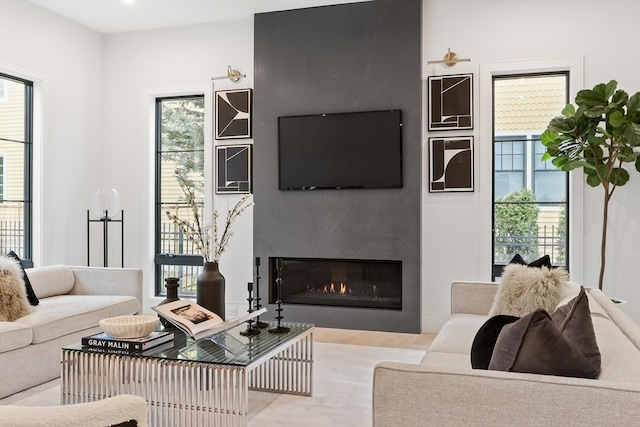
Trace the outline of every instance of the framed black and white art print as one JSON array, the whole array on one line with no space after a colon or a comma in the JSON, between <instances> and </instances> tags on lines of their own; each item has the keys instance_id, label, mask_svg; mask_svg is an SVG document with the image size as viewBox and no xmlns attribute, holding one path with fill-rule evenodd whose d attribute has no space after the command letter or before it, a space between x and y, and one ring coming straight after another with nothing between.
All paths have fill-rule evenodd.
<instances>
[{"instance_id":1,"label":"framed black and white art print","mask_svg":"<svg viewBox=\"0 0 640 427\"><path fill-rule=\"evenodd\" d=\"M474 192L474 163L473 136L466 136L464 137L436 138L429 138L429 145L428 143L430 165L429 172L429 192Z\"/></svg>"},{"instance_id":2,"label":"framed black and white art print","mask_svg":"<svg viewBox=\"0 0 640 427\"><path fill-rule=\"evenodd\" d=\"M445 130L462 130L473 129L473 74L462 74L460 75L438 76L432 76L428 77L428 87L429 91L428 100L428 131Z\"/></svg>"},{"instance_id":3,"label":"framed black and white art print","mask_svg":"<svg viewBox=\"0 0 640 427\"><path fill-rule=\"evenodd\" d=\"M252 189L252 148L251 144L241 145L216 146L216 194L242 194L251 193Z\"/></svg>"},{"instance_id":4,"label":"framed black and white art print","mask_svg":"<svg viewBox=\"0 0 640 427\"><path fill-rule=\"evenodd\" d=\"M218 140L230 139L251 138L252 122L252 89L241 89L237 90L215 91L215 138Z\"/></svg>"}]
</instances>

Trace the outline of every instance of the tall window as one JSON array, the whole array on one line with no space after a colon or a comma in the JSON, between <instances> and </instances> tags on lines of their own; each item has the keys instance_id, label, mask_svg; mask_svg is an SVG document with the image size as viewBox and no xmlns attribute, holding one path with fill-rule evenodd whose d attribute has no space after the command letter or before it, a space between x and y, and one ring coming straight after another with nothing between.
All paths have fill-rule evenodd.
<instances>
[{"instance_id":1,"label":"tall window","mask_svg":"<svg viewBox=\"0 0 640 427\"><path fill-rule=\"evenodd\" d=\"M12 250L29 264L32 256L32 108L33 86L32 82L0 73L0 254L5 254Z\"/></svg>"},{"instance_id":2,"label":"tall window","mask_svg":"<svg viewBox=\"0 0 640 427\"><path fill-rule=\"evenodd\" d=\"M180 173L195 190L197 200L204 206L204 95L196 96L161 98L156 99L156 204L155 213L156 235L155 239L156 295L165 294L164 279L168 277L177 277L181 279L179 291L182 296L196 296L196 279L203 265L203 259L194 246L171 220L167 218L166 211L170 211L185 219L193 220L192 211L186 206L184 194L176 178L176 173Z\"/></svg>"},{"instance_id":3,"label":"tall window","mask_svg":"<svg viewBox=\"0 0 640 427\"><path fill-rule=\"evenodd\" d=\"M554 266L568 266L568 173L558 170L548 161L543 162L541 158L546 150L540 141L540 136L552 118L559 114L568 101L568 73L550 73L493 77L493 145L494 149L493 182L493 279L500 277L505 266L517 252L529 262L546 255L550 256Z\"/></svg>"}]
</instances>

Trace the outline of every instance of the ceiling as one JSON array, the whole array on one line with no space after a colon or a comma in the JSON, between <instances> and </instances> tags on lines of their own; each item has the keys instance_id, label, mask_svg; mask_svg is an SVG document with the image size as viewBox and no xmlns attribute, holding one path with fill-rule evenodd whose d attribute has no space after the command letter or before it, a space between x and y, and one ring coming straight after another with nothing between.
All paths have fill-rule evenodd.
<instances>
[{"instance_id":1,"label":"ceiling","mask_svg":"<svg viewBox=\"0 0 640 427\"><path fill-rule=\"evenodd\" d=\"M104 34L164 28L224 21L252 19L254 13L258 13L302 8L344 3L351 3L368 0L132 0L127 1L117 0L31 0L29 1Z\"/></svg>"}]
</instances>

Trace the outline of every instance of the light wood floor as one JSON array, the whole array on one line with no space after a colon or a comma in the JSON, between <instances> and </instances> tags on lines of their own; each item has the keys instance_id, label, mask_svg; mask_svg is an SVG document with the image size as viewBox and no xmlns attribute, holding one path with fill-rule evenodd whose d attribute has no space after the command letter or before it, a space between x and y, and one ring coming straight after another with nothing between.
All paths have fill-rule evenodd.
<instances>
[{"instance_id":1,"label":"light wood floor","mask_svg":"<svg viewBox=\"0 0 640 427\"><path fill-rule=\"evenodd\" d=\"M323 342L380 347L402 348L418 350L427 350L436 335L435 333L414 334L370 331L340 329L322 328L316 327L314 331L314 341Z\"/></svg>"}]
</instances>

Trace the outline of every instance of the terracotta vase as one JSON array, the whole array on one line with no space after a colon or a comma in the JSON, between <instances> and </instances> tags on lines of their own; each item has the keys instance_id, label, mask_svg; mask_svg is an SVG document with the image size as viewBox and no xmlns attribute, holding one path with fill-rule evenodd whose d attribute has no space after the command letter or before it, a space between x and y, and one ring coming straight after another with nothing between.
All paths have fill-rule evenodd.
<instances>
[{"instance_id":1,"label":"terracotta vase","mask_svg":"<svg viewBox=\"0 0 640 427\"><path fill-rule=\"evenodd\" d=\"M205 262L203 272L197 277L197 303L220 316L224 321L225 317L225 278L219 271L217 262Z\"/></svg>"}]
</instances>

